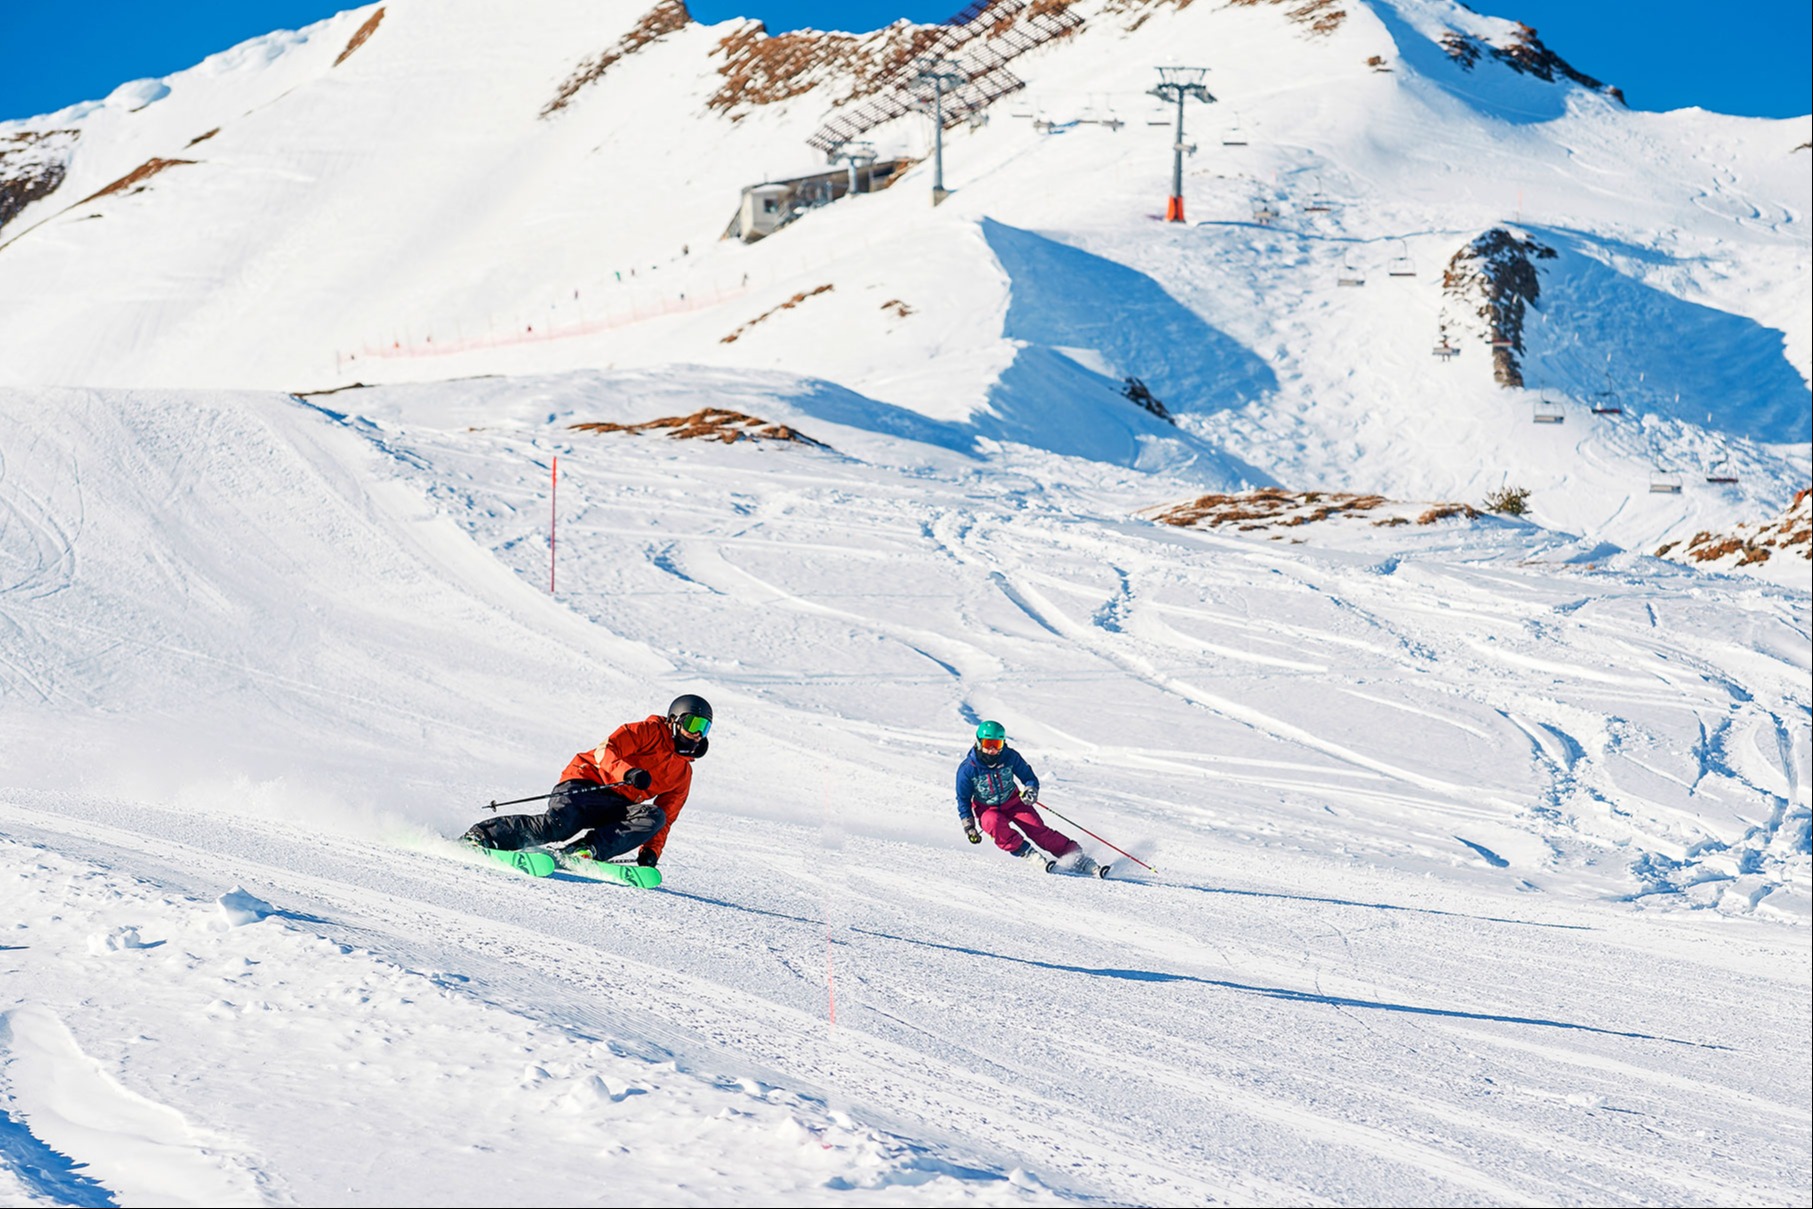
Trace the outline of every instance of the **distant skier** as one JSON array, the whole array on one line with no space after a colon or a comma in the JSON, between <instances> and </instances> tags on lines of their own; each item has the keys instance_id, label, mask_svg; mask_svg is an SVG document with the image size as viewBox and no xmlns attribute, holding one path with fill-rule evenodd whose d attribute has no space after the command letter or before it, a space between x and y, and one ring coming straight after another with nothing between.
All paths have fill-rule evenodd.
<instances>
[{"instance_id":1,"label":"distant skier","mask_svg":"<svg viewBox=\"0 0 1813 1209\"><path fill-rule=\"evenodd\" d=\"M981 843L978 825L1008 855L1041 862L1049 873L1062 866L1064 872L1106 877L1109 868L1086 855L1075 841L1047 826L1034 808L1040 785L1028 762L1007 744L1005 729L998 721L981 722L973 746L958 767L955 785L958 813L969 842Z\"/></svg>"},{"instance_id":2,"label":"distant skier","mask_svg":"<svg viewBox=\"0 0 1813 1209\"><path fill-rule=\"evenodd\" d=\"M595 750L579 752L565 768L543 814L504 816L479 821L459 838L483 847L511 851L533 846L565 845L563 851L604 861L640 846L637 865L656 867L670 830L689 796L693 762L706 754L713 713L707 700L689 693L673 700L667 713L620 725Z\"/></svg>"}]
</instances>

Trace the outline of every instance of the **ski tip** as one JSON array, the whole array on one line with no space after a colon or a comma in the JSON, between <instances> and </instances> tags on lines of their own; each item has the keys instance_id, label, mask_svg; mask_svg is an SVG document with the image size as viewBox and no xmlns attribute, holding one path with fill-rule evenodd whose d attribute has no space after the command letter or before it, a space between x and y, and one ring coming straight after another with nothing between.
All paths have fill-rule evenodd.
<instances>
[{"instance_id":1,"label":"ski tip","mask_svg":"<svg viewBox=\"0 0 1813 1209\"><path fill-rule=\"evenodd\" d=\"M572 872L591 878L615 881L624 885L647 889L659 887L663 881L661 872L656 867L635 865L609 860L602 861L567 854L561 861L562 867Z\"/></svg>"}]
</instances>

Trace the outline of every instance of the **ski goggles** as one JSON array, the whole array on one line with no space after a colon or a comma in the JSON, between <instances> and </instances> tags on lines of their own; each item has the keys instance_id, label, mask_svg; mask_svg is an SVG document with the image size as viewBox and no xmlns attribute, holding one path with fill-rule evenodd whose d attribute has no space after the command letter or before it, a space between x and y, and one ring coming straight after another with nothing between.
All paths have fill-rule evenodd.
<instances>
[{"instance_id":1,"label":"ski goggles","mask_svg":"<svg viewBox=\"0 0 1813 1209\"><path fill-rule=\"evenodd\" d=\"M977 740L977 746L980 751L986 754L999 754L1004 748L1007 741L1003 738L986 738Z\"/></svg>"},{"instance_id":2,"label":"ski goggles","mask_svg":"<svg viewBox=\"0 0 1813 1209\"><path fill-rule=\"evenodd\" d=\"M712 721L709 717L693 714L682 715L678 720L678 726L685 734L695 737L703 737L707 735L711 727Z\"/></svg>"}]
</instances>

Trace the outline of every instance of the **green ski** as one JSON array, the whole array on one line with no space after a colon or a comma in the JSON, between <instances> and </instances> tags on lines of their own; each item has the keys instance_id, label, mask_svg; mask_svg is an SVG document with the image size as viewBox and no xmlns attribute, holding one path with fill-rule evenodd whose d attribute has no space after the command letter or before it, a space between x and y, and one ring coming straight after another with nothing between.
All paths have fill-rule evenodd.
<instances>
[{"instance_id":1,"label":"green ski","mask_svg":"<svg viewBox=\"0 0 1813 1209\"><path fill-rule=\"evenodd\" d=\"M545 852L537 850L526 850L508 851L473 845L477 850L493 860L536 878L547 877L559 866L554 857Z\"/></svg>"},{"instance_id":2,"label":"green ski","mask_svg":"<svg viewBox=\"0 0 1813 1209\"><path fill-rule=\"evenodd\" d=\"M613 881L626 885L643 888L652 888L661 885L662 876L658 868L596 860L571 854L561 854L560 865L567 870L584 876Z\"/></svg>"}]
</instances>

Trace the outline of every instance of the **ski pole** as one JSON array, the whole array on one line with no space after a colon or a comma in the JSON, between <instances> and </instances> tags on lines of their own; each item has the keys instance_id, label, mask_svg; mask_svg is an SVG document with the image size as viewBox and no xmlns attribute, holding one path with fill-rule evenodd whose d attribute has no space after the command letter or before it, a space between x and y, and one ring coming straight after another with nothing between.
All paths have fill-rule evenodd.
<instances>
[{"instance_id":1,"label":"ski pole","mask_svg":"<svg viewBox=\"0 0 1813 1209\"><path fill-rule=\"evenodd\" d=\"M485 809L493 811L500 807L528 802L545 800L552 796L550 792L544 794L501 802L493 800L486 805Z\"/></svg>"},{"instance_id":2,"label":"ski pole","mask_svg":"<svg viewBox=\"0 0 1813 1209\"><path fill-rule=\"evenodd\" d=\"M1101 837L1092 831L1050 807L1044 800L1040 799L1034 808L1046 811L1077 828L1103 844L1152 872L1157 873L1157 869Z\"/></svg>"},{"instance_id":3,"label":"ski pole","mask_svg":"<svg viewBox=\"0 0 1813 1209\"><path fill-rule=\"evenodd\" d=\"M494 811L501 806L513 805L528 802L545 800L553 796L551 792L545 794L500 802L494 800L486 805L485 809ZM632 787L629 782L619 782L606 785L601 785L600 788L609 789Z\"/></svg>"}]
</instances>

